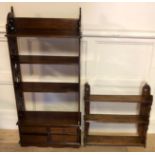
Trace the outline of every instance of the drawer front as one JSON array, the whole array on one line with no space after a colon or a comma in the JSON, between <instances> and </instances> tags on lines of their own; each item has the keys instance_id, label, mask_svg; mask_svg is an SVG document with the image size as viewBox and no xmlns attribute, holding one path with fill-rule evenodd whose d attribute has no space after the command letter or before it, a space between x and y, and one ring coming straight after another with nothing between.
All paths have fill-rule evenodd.
<instances>
[{"instance_id":1,"label":"drawer front","mask_svg":"<svg viewBox=\"0 0 155 155\"><path fill-rule=\"evenodd\" d=\"M47 136L41 135L21 135L21 140L20 141L22 146L31 146L29 145L36 146L47 146L48 145L47 140Z\"/></svg>"},{"instance_id":2,"label":"drawer front","mask_svg":"<svg viewBox=\"0 0 155 155\"><path fill-rule=\"evenodd\" d=\"M47 133L47 129L44 127L32 127L26 126L22 126L21 128L21 132L24 133Z\"/></svg>"},{"instance_id":3,"label":"drawer front","mask_svg":"<svg viewBox=\"0 0 155 155\"><path fill-rule=\"evenodd\" d=\"M21 128L21 132L24 133L46 133L50 132L52 134L77 134L77 133L79 129L75 127L53 127L48 130L48 128L44 127L36 127L26 126L22 126Z\"/></svg>"},{"instance_id":4,"label":"drawer front","mask_svg":"<svg viewBox=\"0 0 155 155\"><path fill-rule=\"evenodd\" d=\"M52 146L52 144L58 144L56 145L62 144L77 143L81 144L80 143L80 138L77 134L77 136L69 135L52 135L48 136L44 135L30 135L26 134L28 135L21 135L21 139L20 141L22 146Z\"/></svg>"},{"instance_id":5,"label":"drawer front","mask_svg":"<svg viewBox=\"0 0 155 155\"><path fill-rule=\"evenodd\" d=\"M76 127L53 127L49 128L45 127L28 127L22 126L21 129L20 141L22 146L52 146L56 145L56 146L68 144L66 145L74 145L79 144L80 146L80 129Z\"/></svg>"},{"instance_id":6,"label":"drawer front","mask_svg":"<svg viewBox=\"0 0 155 155\"><path fill-rule=\"evenodd\" d=\"M77 143L78 142L77 138L79 138L77 136L67 135L51 135L51 142L54 143Z\"/></svg>"},{"instance_id":7,"label":"drawer front","mask_svg":"<svg viewBox=\"0 0 155 155\"><path fill-rule=\"evenodd\" d=\"M51 134L75 134L73 135L77 134L78 130L78 128L74 127L67 127L61 128L63 127L59 128L61 127L54 127L50 129Z\"/></svg>"}]
</instances>

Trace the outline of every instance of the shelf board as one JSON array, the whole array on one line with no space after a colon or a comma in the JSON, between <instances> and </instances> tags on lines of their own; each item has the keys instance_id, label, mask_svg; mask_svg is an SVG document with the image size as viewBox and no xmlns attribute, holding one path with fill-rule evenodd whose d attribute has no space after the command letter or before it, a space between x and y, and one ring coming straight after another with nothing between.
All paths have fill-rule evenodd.
<instances>
[{"instance_id":1,"label":"shelf board","mask_svg":"<svg viewBox=\"0 0 155 155\"><path fill-rule=\"evenodd\" d=\"M16 18L15 16L14 20L16 28L16 32L11 34L7 34L8 37L20 37L35 36L39 36L56 37L78 37L79 35L79 21L78 19L56 18L22 18L20 17Z\"/></svg>"},{"instance_id":2,"label":"shelf board","mask_svg":"<svg viewBox=\"0 0 155 155\"><path fill-rule=\"evenodd\" d=\"M45 127L60 126L78 126L80 121L81 121L81 117L80 112L56 112L34 111L24 111L20 114L22 114L22 118L19 123L24 126L41 126Z\"/></svg>"},{"instance_id":3,"label":"shelf board","mask_svg":"<svg viewBox=\"0 0 155 155\"><path fill-rule=\"evenodd\" d=\"M100 136L90 135L87 137L86 144L87 145L103 145L118 146L144 146L144 138L143 138L136 136Z\"/></svg>"},{"instance_id":4,"label":"shelf board","mask_svg":"<svg viewBox=\"0 0 155 155\"><path fill-rule=\"evenodd\" d=\"M121 123L143 123L147 122L147 117L145 118L139 115L121 115L105 114L88 114L90 115L86 115L85 118L86 121L93 121L102 122L106 122Z\"/></svg>"},{"instance_id":5,"label":"shelf board","mask_svg":"<svg viewBox=\"0 0 155 155\"><path fill-rule=\"evenodd\" d=\"M133 103L131 102L136 102L140 103L142 100L141 96L139 95L90 95L90 101L103 102L117 102L115 103L120 102L124 102L131 103L129 102Z\"/></svg>"},{"instance_id":6,"label":"shelf board","mask_svg":"<svg viewBox=\"0 0 155 155\"><path fill-rule=\"evenodd\" d=\"M20 60L18 61L22 64L78 64L79 62L79 57L77 56L34 56L26 55L28 56L24 55L19 55L21 56L14 56L13 59L18 60Z\"/></svg>"},{"instance_id":7,"label":"shelf board","mask_svg":"<svg viewBox=\"0 0 155 155\"><path fill-rule=\"evenodd\" d=\"M71 35L67 34L62 34L64 35L60 34L54 34L54 32L49 32L51 33L48 32L44 33L46 32L35 33L30 32L26 33L22 33L10 34L4 35L9 38L10 37L39 37L50 38L48 37L55 38L75 38L79 39L80 37L80 35L76 35L70 34Z\"/></svg>"},{"instance_id":8,"label":"shelf board","mask_svg":"<svg viewBox=\"0 0 155 155\"><path fill-rule=\"evenodd\" d=\"M79 84L77 83L49 83L45 82L47 83L43 82L23 82L19 83L19 86L20 84L22 90L24 91L22 92L78 92L79 90ZM18 83L16 83L17 84L18 86Z\"/></svg>"},{"instance_id":9,"label":"shelf board","mask_svg":"<svg viewBox=\"0 0 155 155\"><path fill-rule=\"evenodd\" d=\"M60 29L61 31L61 29L66 30L76 30L78 28L79 24L78 25L79 19L69 18L31 18L19 17L15 17L14 19L16 26L16 27L18 30L27 29L52 29L56 30Z\"/></svg>"}]
</instances>

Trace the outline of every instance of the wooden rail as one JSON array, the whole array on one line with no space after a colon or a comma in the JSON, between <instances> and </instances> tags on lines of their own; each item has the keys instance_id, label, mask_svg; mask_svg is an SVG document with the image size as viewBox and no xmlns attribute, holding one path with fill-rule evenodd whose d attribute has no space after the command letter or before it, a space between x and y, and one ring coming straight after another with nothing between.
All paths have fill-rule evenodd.
<instances>
[{"instance_id":1,"label":"wooden rail","mask_svg":"<svg viewBox=\"0 0 155 155\"><path fill-rule=\"evenodd\" d=\"M145 118L144 116L134 115L122 115L106 114L88 114L90 115L86 115L85 118L86 121L91 121L102 122L106 122L121 123L148 123L147 117Z\"/></svg>"},{"instance_id":2,"label":"wooden rail","mask_svg":"<svg viewBox=\"0 0 155 155\"><path fill-rule=\"evenodd\" d=\"M129 103L136 102L140 103L142 101L142 97L138 95L90 95L90 101L103 102L125 102L123 103L129 102L127 103L131 102Z\"/></svg>"},{"instance_id":3,"label":"wooden rail","mask_svg":"<svg viewBox=\"0 0 155 155\"><path fill-rule=\"evenodd\" d=\"M43 83L39 82L21 82L20 84L23 91L24 92L78 92L79 90L79 84L77 83L49 83L41 82Z\"/></svg>"},{"instance_id":4,"label":"wooden rail","mask_svg":"<svg viewBox=\"0 0 155 155\"><path fill-rule=\"evenodd\" d=\"M19 56L13 56L12 59L17 60L19 60L19 63L24 64L78 64L79 60L79 57L77 56L35 56L25 55L21 55Z\"/></svg>"}]
</instances>

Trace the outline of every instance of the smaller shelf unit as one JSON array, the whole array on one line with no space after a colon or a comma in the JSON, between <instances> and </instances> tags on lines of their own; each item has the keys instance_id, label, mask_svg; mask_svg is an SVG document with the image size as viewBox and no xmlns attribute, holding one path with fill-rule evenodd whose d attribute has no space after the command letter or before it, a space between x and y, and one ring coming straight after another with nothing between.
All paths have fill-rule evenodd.
<instances>
[{"instance_id":1,"label":"smaller shelf unit","mask_svg":"<svg viewBox=\"0 0 155 155\"><path fill-rule=\"evenodd\" d=\"M153 97L150 93L150 86L147 84L144 85L142 89L142 94L140 95L95 95L91 94L91 90L90 86L87 82L85 85L85 94L84 98L85 104L85 113L84 120L85 124L84 137L84 144L87 145L101 145L122 146L146 146L147 129L148 129L150 111L153 99ZM109 136L105 134L105 136L101 135L93 135L89 134L90 125L91 121L92 121L104 123L136 123L137 125L138 136L113 136L111 135ZM115 102L117 105L117 102L123 102L124 104L129 103L139 103L140 105L139 114L137 115L125 115L105 114L91 114L90 111L90 103L95 101L99 103L97 104L101 104L101 102Z\"/></svg>"},{"instance_id":2,"label":"smaller shelf unit","mask_svg":"<svg viewBox=\"0 0 155 155\"><path fill-rule=\"evenodd\" d=\"M11 12L8 13L7 22L6 28L7 32L6 36L8 40L8 43L10 58L12 73L15 94L18 119L18 123L20 139L20 144L23 146L52 146L61 147L68 146L79 147L81 144L81 133L80 126L81 122L80 103L80 37L81 9L79 19L53 18L37 18L15 17L14 14L13 8L11 8ZM42 55L37 56L33 55L20 55L18 49L18 37L38 37L63 38L73 38L77 39L78 48L77 53L78 56L46 56ZM78 82L74 83L73 82L69 83L61 82L62 83L46 82L24 82L22 79L21 68L21 64L56 64L69 65L76 64L78 67ZM74 112L66 111L27 111L25 107L24 94L26 92L50 92L57 93L76 92L78 95L78 111Z\"/></svg>"}]
</instances>

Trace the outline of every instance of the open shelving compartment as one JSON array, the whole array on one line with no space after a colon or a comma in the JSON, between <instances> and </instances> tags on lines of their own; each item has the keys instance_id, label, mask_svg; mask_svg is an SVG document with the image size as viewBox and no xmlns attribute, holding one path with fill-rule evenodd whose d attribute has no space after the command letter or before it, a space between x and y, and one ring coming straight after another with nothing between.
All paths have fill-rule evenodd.
<instances>
[{"instance_id":1,"label":"open shelving compartment","mask_svg":"<svg viewBox=\"0 0 155 155\"><path fill-rule=\"evenodd\" d=\"M148 129L150 111L153 99L153 96L149 93L151 93L150 86L147 84L144 85L142 89L142 94L140 95L103 95L91 94L91 90L90 86L87 82L85 85L85 94L84 98L85 102L85 111L84 122L85 126L84 135L84 144L87 145L95 145L116 146L146 146L147 129ZM119 104L120 102L124 104L129 103L136 103L140 104L139 107L139 114L135 115L131 115L111 114L91 114L90 109L90 103L92 102L98 102L98 104L102 104L102 102L114 102L116 106L118 102ZM117 124L121 123L125 124L129 123L133 123L137 124L137 129L138 135L125 135L120 133L115 135L111 133L110 135L103 132L103 133L99 134L95 134L89 133L90 128L90 124L93 120L93 122L108 123L117 123Z\"/></svg>"},{"instance_id":2,"label":"open shelving compartment","mask_svg":"<svg viewBox=\"0 0 155 155\"><path fill-rule=\"evenodd\" d=\"M6 28L7 32L6 36L8 40L8 43L10 58L12 73L15 95L17 111L18 119L17 123L19 128L20 142L21 146L50 146L63 147L67 146L78 147L81 145L81 132L80 127L81 123L80 102L80 38L81 8L79 19L53 18L37 18L15 17L14 14L13 8L11 8L11 11L8 15ZM20 55L18 45L18 37L37 37L60 38L73 38L77 39L78 49L77 56L61 56L39 55ZM78 82L36 82L32 81L24 82L22 76L21 68L21 64L49 64L51 65L56 64L69 65L76 64L78 67ZM25 92L36 93L40 92L45 93L67 93L74 92L78 94L78 109L76 112L66 111L28 111L26 110L24 94Z\"/></svg>"}]
</instances>

